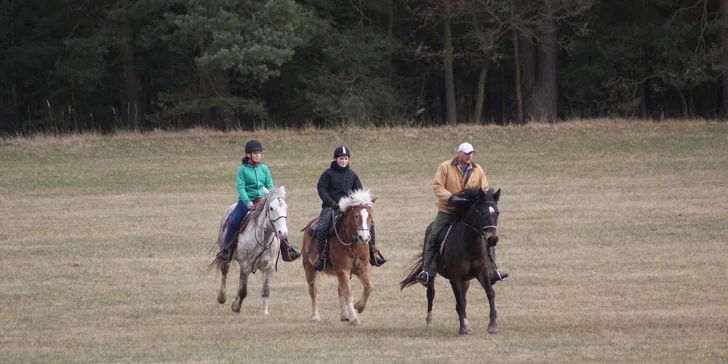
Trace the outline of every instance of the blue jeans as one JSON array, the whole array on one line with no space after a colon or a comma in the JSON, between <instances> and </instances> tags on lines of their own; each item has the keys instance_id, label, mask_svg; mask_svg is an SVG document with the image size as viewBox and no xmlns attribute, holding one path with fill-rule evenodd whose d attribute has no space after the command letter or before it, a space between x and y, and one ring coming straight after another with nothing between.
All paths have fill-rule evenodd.
<instances>
[{"instance_id":1,"label":"blue jeans","mask_svg":"<svg viewBox=\"0 0 728 364\"><path fill-rule=\"evenodd\" d=\"M239 228L243 220L249 211L245 203L242 202L242 200L239 200L236 206L231 214L226 233L225 240L225 246L226 248L230 246L232 237Z\"/></svg>"}]
</instances>

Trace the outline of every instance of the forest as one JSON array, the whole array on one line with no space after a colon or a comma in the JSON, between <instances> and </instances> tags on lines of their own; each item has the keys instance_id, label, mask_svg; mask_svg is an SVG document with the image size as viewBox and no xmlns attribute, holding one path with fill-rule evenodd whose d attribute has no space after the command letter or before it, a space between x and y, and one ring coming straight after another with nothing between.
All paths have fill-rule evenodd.
<instances>
[{"instance_id":1,"label":"forest","mask_svg":"<svg viewBox=\"0 0 728 364\"><path fill-rule=\"evenodd\" d=\"M171 130L202 127L220 130L249 130L269 128L372 126L424 126L464 123L510 124L549 123L576 118L694 118L721 119L728 113L728 2L715 0L209 0L0 0L0 135L14 134Z\"/></svg>"}]
</instances>

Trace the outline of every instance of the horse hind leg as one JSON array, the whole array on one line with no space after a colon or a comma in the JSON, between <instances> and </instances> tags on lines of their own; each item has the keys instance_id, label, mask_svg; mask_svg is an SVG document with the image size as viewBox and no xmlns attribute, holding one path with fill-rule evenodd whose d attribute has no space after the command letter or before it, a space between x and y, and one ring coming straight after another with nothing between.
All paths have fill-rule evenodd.
<instances>
[{"instance_id":1,"label":"horse hind leg","mask_svg":"<svg viewBox=\"0 0 728 364\"><path fill-rule=\"evenodd\" d=\"M434 281L428 284L426 293L427 295L428 302L428 306L426 320L426 328L429 328L432 322L432 311L434 302L435 292L435 288Z\"/></svg>"},{"instance_id":2,"label":"horse hind leg","mask_svg":"<svg viewBox=\"0 0 728 364\"><path fill-rule=\"evenodd\" d=\"M240 279L238 293L236 300L232 303L231 308L233 312L239 313L241 308L242 302L247 296L247 286L248 274L246 270L241 264L240 271Z\"/></svg>"},{"instance_id":3,"label":"horse hind leg","mask_svg":"<svg viewBox=\"0 0 728 364\"><path fill-rule=\"evenodd\" d=\"M221 279L221 284L218 291L217 300L219 304L224 304L226 301L226 280L229 269L230 263L220 263Z\"/></svg>"},{"instance_id":4,"label":"horse hind leg","mask_svg":"<svg viewBox=\"0 0 728 364\"><path fill-rule=\"evenodd\" d=\"M311 321L321 321L320 317L317 304L317 295L316 278L317 272L311 264L307 264L307 262L304 262L304 266L307 283L312 306L312 310Z\"/></svg>"}]
</instances>

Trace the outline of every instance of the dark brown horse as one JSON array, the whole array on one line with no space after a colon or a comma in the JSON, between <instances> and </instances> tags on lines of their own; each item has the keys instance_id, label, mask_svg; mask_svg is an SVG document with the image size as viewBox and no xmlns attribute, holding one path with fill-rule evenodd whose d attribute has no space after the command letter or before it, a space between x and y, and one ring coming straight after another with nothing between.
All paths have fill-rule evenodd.
<instances>
[{"instance_id":1,"label":"dark brown horse","mask_svg":"<svg viewBox=\"0 0 728 364\"><path fill-rule=\"evenodd\" d=\"M497 315L495 307L495 292L492 285L489 274L492 262L488 255L489 247L497 244L497 221L499 213L497 205L500 195L500 189L494 193L492 189L485 191L479 188L464 190L455 195L461 198L456 205L456 215L460 217L452 226L443 243L436 258L437 272L440 276L449 279L456 301L456 310L458 314L460 323L459 335L467 335L469 328L466 312L466 296L470 282L473 278L477 279L486 292L490 310L490 320L487 331L492 334L497 332ZM417 255L407 276L400 284L401 289L417 283L417 276L423 268L423 255ZM427 284L428 311L426 321L428 327L432 319L431 315L435 291L434 280ZM426 229L425 240L430 232L432 224ZM448 230L448 225L443 230L443 234Z\"/></svg>"},{"instance_id":2,"label":"dark brown horse","mask_svg":"<svg viewBox=\"0 0 728 364\"><path fill-rule=\"evenodd\" d=\"M376 199L372 199L369 191L357 190L340 200L339 204L342 214L340 218L341 224L328 239L329 255L330 262L322 273L338 277L338 291L340 302L341 320L353 325L359 325L358 313L363 312L373 289L370 272L369 251L370 231L372 224L372 206ZM317 303L317 294L316 279L319 272L312 266L317 256L317 241L315 236L308 233L316 219L312 219L305 227L302 246L303 264L312 304L312 311L311 320L316 321L320 320ZM360 280L363 286L363 293L358 302L354 303L350 285L350 277L355 274Z\"/></svg>"}]
</instances>

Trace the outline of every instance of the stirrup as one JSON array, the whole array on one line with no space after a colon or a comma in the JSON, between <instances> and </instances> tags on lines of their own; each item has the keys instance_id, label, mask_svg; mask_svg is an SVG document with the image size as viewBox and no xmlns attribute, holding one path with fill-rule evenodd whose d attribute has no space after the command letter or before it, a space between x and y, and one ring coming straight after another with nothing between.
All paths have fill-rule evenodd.
<instances>
[{"instance_id":1,"label":"stirrup","mask_svg":"<svg viewBox=\"0 0 728 364\"><path fill-rule=\"evenodd\" d=\"M216 259L224 263L230 263L232 259L232 251L230 251L226 254L228 255L222 255L224 251L222 250L216 255Z\"/></svg>"},{"instance_id":2,"label":"stirrup","mask_svg":"<svg viewBox=\"0 0 728 364\"><path fill-rule=\"evenodd\" d=\"M430 276L428 272L423 270L423 271L418 274L417 279L418 282L426 286L430 281Z\"/></svg>"}]
</instances>

